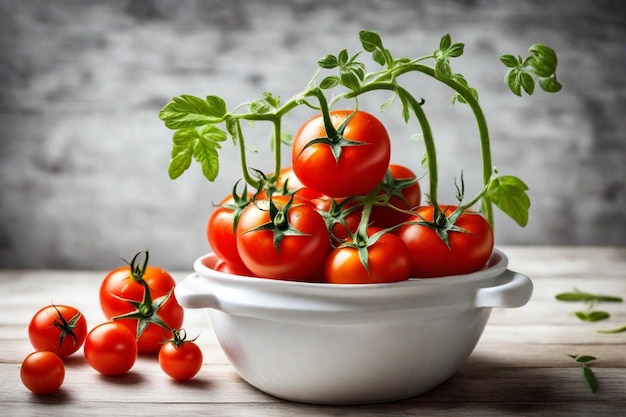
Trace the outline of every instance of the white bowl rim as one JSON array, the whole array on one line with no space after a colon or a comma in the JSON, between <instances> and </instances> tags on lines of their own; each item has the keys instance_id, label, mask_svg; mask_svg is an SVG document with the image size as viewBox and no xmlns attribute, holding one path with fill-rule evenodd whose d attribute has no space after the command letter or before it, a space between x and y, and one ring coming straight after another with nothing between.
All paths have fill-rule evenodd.
<instances>
[{"instance_id":1,"label":"white bowl rim","mask_svg":"<svg viewBox=\"0 0 626 417\"><path fill-rule=\"evenodd\" d=\"M212 251L196 259L193 266L195 271L201 276L225 284L236 285L240 284L252 288L281 291L281 289L289 292L296 290L312 291L321 290L325 292L329 291L344 292L380 291L386 288L393 289L421 287L419 288L428 288L469 284L496 277L505 272L508 266L508 257L500 250L495 247L485 268L472 273L432 278L413 278L403 281L389 283L357 284L337 284L318 282L309 282L245 276L225 273L215 270L203 263L207 260L213 259L217 260L217 256Z\"/></svg>"}]
</instances>

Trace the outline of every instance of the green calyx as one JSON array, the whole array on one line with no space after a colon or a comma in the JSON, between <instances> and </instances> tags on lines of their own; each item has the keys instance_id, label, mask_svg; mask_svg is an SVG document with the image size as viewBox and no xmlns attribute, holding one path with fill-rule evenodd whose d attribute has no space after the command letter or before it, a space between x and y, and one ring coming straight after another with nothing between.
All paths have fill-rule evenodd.
<instances>
[{"instance_id":1,"label":"green calyx","mask_svg":"<svg viewBox=\"0 0 626 417\"><path fill-rule=\"evenodd\" d=\"M134 307L134 311L112 317L112 320L131 319L137 320L137 330L136 339L139 339L147 327L152 323L169 331L171 331L170 327L158 316L158 312L162 305L169 299L173 292L173 289L163 296L153 300L151 290L148 284L143 278L145 274L148 264L149 254L146 249L143 264L137 264L138 257L145 251L138 252L132 259L129 264L131 271L131 277L144 288L144 294L141 301L136 301L113 295L115 298L128 303Z\"/></svg>"},{"instance_id":2,"label":"green calyx","mask_svg":"<svg viewBox=\"0 0 626 417\"><path fill-rule=\"evenodd\" d=\"M294 199L294 195L290 193L290 199L284 206L279 209L270 196L269 202L269 221L261 225L245 231L242 233L250 233L263 230L272 231L273 235L273 241L276 252L280 253L280 244L283 238L287 236L307 236L306 234L299 231L290 224L288 215L290 210L293 206Z\"/></svg>"},{"instance_id":3,"label":"green calyx","mask_svg":"<svg viewBox=\"0 0 626 417\"><path fill-rule=\"evenodd\" d=\"M326 133L326 137L322 137L311 140L304 146L300 154L309 147L316 144L326 144L331 150L336 162L338 162L344 147L361 146L368 145L364 142L351 140L345 137L344 136L344 132L351 119L357 114L358 108L343 121L336 130L331 121L330 113L326 99L321 90L317 89L311 92L311 94L316 96L320 102L320 107Z\"/></svg>"},{"instance_id":4,"label":"green calyx","mask_svg":"<svg viewBox=\"0 0 626 417\"><path fill-rule=\"evenodd\" d=\"M137 328L136 339L139 339L145 330L150 324L154 324L171 332L173 330L159 317L158 312L163 304L169 300L173 292L173 289L163 296L153 300L150 289L145 281L143 281L144 291L144 296L141 302L135 301L116 296L120 300L124 301L130 304L135 308L134 311L112 317L112 320L130 319L137 320Z\"/></svg>"},{"instance_id":5,"label":"green calyx","mask_svg":"<svg viewBox=\"0 0 626 417\"><path fill-rule=\"evenodd\" d=\"M81 313L79 312L72 317L69 321L66 320L56 306L53 303L52 306L58 314L58 322L55 318L53 324L56 328L60 330L59 342L57 349L60 349L65 339L69 335L73 339L75 344L77 343L77 337L74 331L76 324L81 317Z\"/></svg>"}]
</instances>

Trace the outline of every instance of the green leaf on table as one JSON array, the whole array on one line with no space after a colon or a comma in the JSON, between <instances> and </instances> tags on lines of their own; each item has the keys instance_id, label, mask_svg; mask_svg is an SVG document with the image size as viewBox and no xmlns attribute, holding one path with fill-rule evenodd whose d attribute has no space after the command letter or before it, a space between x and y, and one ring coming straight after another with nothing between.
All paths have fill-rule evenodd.
<instances>
[{"instance_id":1,"label":"green leaf on table","mask_svg":"<svg viewBox=\"0 0 626 417\"><path fill-rule=\"evenodd\" d=\"M619 303L623 302L623 298L618 296L606 295L599 295L581 291L575 288L573 292L566 292L558 294L554 297L559 301L574 302L615 302Z\"/></svg>"},{"instance_id":2,"label":"green leaf on table","mask_svg":"<svg viewBox=\"0 0 626 417\"><path fill-rule=\"evenodd\" d=\"M592 393L594 393L597 391L598 383L597 379L595 374L589 366L583 364L581 367L582 368L583 378Z\"/></svg>"},{"instance_id":3,"label":"green leaf on table","mask_svg":"<svg viewBox=\"0 0 626 417\"><path fill-rule=\"evenodd\" d=\"M525 226L528 222L530 203L530 199L527 194L528 187L522 180L514 176L501 176L499 177L493 176L489 183L486 192L486 196L499 208L521 226Z\"/></svg>"},{"instance_id":4,"label":"green leaf on table","mask_svg":"<svg viewBox=\"0 0 626 417\"><path fill-rule=\"evenodd\" d=\"M618 328L617 328L609 330L598 330L598 333L609 334L614 334L626 332L626 325L623 326Z\"/></svg>"},{"instance_id":5,"label":"green leaf on table","mask_svg":"<svg viewBox=\"0 0 626 417\"><path fill-rule=\"evenodd\" d=\"M584 321L593 322L604 320L610 318L610 314L608 312L602 311L596 311L586 312L578 311L574 313L579 319Z\"/></svg>"}]
</instances>

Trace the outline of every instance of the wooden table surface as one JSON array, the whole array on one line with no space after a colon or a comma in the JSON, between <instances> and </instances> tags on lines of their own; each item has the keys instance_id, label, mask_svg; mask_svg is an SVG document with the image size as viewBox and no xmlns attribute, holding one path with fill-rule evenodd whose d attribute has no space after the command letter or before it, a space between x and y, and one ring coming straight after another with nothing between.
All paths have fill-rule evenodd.
<instances>
[{"instance_id":1,"label":"wooden table surface","mask_svg":"<svg viewBox=\"0 0 626 417\"><path fill-rule=\"evenodd\" d=\"M602 334L597 331L626 326L626 303L601 304L595 307L612 313L610 319L593 323L580 321L572 312L587 308L583 303L567 303L555 300L555 295L576 288L588 292L626 296L626 248L546 247L502 247L510 259L510 268L528 275L535 284L534 298L523 308L494 310L482 338L465 366L448 381L424 395L400 402L361 406L318 406L286 402L267 395L251 387L237 376L218 347L204 310L186 310L185 327L189 335L199 334L198 342L204 352L204 366L194 379L186 383L175 383L160 370L155 357L142 356L127 375L115 378L100 376L87 365L80 351L66 360L66 376L62 388L52 397L40 397L32 394L20 383L19 372L21 361L32 349L27 337L27 323L37 310L50 302L75 305L86 316L90 328L104 320L98 305L98 287L105 273L90 271L60 271L0 270L0 292L3 298L0 320L0 416L131 416L184 415L229 416L479 416L483 417L516 415L549 416L626 416L626 333ZM567 354L596 356L597 360L591 363L599 384L596 394L590 392L583 379L581 370ZM188 271L173 273L177 280L184 278Z\"/></svg>"}]
</instances>

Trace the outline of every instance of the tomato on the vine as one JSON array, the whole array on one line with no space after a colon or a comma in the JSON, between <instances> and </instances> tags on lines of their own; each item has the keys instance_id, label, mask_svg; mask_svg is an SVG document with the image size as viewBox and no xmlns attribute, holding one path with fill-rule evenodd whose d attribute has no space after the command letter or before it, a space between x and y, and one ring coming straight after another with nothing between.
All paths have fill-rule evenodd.
<instances>
[{"instance_id":1,"label":"tomato on the vine","mask_svg":"<svg viewBox=\"0 0 626 417\"><path fill-rule=\"evenodd\" d=\"M212 250L217 256L230 264L244 266L237 249L235 232L238 219L242 210L248 205L253 195L244 190L243 194L239 196L233 188L233 194L224 197L211 214L208 221L206 231L207 238Z\"/></svg>"},{"instance_id":2,"label":"tomato on the vine","mask_svg":"<svg viewBox=\"0 0 626 417\"><path fill-rule=\"evenodd\" d=\"M410 214L398 210L409 210L418 207L421 201L421 189L415 173L406 166L395 164L391 164L385 178L381 184L382 189L380 194L388 196L388 205L375 205L372 209L370 216L371 225L376 227L387 228L393 227L400 224L410 217Z\"/></svg>"},{"instance_id":3,"label":"tomato on the vine","mask_svg":"<svg viewBox=\"0 0 626 417\"><path fill-rule=\"evenodd\" d=\"M137 265L137 259L141 252L133 258L129 265L117 268L109 272L102 282L99 295L101 308L106 318L110 320L114 320L128 327L137 337L137 343L139 351L145 353L155 353L159 351L162 343L172 337L171 329L181 328L184 317L184 310L176 300L173 290L176 283L172 276L165 270L148 264L148 252L145 253L145 259L142 265Z\"/></svg>"},{"instance_id":4,"label":"tomato on the vine","mask_svg":"<svg viewBox=\"0 0 626 417\"><path fill-rule=\"evenodd\" d=\"M325 262L325 277L328 282L338 284L360 284L383 283L402 281L409 278L411 259L411 255L405 243L395 235L382 229L374 228L368 228L367 232L368 238L377 237L373 242L369 242L366 248L358 244L354 246L342 245L332 251ZM358 250L366 250L367 268L363 263Z\"/></svg>"},{"instance_id":5,"label":"tomato on the vine","mask_svg":"<svg viewBox=\"0 0 626 417\"><path fill-rule=\"evenodd\" d=\"M276 196L268 200L258 200L246 208L241 214L237 229L237 246L242 259L247 268L257 276L277 279L298 280L306 280L317 270L324 260L329 249L329 237L324 220L310 201L296 196Z\"/></svg>"},{"instance_id":6,"label":"tomato on the vine","mask_svg":"<svg viewBox=\"0 0 626 417\"><path fill-rule=\"evenodd\" d=\"M237 264L231 264L223 260L219 259L218 260L213 267L214 270L228 274L231 274L243 276L255 276L251 271L250 272L246 266L242 264L241 265Z\"/></svg>"},{"instance_id":7,"label":"tomato on the vine","mask_svg":"<svg viewBox=\"0 0 626 417\"><path fill-rule=\"evenodd\" d=\"M425 278L464 274L477 271L484 267L492 254L494 243L494 237L492 228L484 217L478 213L466 210L459 213L456 206L440 206L440 217L435 219L434 206L430 205L420 207L415 210L415 216L409 218L408 223L398 229L397 234L404 242L411 252L411 277ZM448 244L444 241L443 236L447 236ZM436 233L439 227L440 234Z\"/></svg>"},{"instance_id":8,"label":"tomato on the vine","mask_svg":"<svg viewBox=\"0 0 626 417\"><path fill-rule=\"evenodd\" d=\"M87 323L85 318L78 309L71 306L54 304L43 307L34 315L29 323L28 330L29 340L36 351L49 351L54 353L60 357L65 357L74 353L83 345L87 332Z\"/></svg>"},{"instance_id":9,"label":"tomato on the vine","mask_svg":"<svg viewBox=\"0 0 626 417\"><path fill-rule=\"evenodd\" d=\"M125 374L132 368L136 361L138 353L137 344L135 338L135 334L125 326L118 322L105 322L95 327L88 333L84 347L84 354L87 361L91 367L100 373L107 376L117 376Z\"/></svg>"},{"instance_id":10,"label":"tomato on the vine","mask_svg":"<svg viewBox=\"0 0 626 417\"><path fill-rule=\"evenodd\" d=\"M383 180L390 160L391 145L388 134L383 124L374 116L363 111L343 110L330 111L330 118L326 120L322 114L315 116L303 124L295 135L292 145L292 166L296 175L304 185L325 195L336 198L365 195Z\"/></svg>"},{"instance_id":11,"label":"tomato on the vine","mask_svg":"<svg viewBox=\"0 0 626 417\"><path fill-rule=\"evenodd\" d=\"M51 395L58 391L64 381L65 373L65 367L63 362L59 356L49 351L38 351L30 354L24 359L20 368L20 378L25 387L34 393L40 395Z\"/></svg>"},{"instance_id":12,"label":"tomato on the vine","mask_svg":"<svg viewBox=\"0 0 626 417\"><path fill-rule=\"evenodd\" d=\"M192 340L186 340L184 330L174 330L174 339L167 342L162 346L157 357L161 368L167 375L176 380L183 381L191 379L198 373L202 366L203 360L202 352L198 345Z\"/></svg>"}]
</instances>

